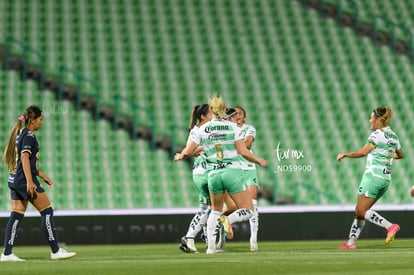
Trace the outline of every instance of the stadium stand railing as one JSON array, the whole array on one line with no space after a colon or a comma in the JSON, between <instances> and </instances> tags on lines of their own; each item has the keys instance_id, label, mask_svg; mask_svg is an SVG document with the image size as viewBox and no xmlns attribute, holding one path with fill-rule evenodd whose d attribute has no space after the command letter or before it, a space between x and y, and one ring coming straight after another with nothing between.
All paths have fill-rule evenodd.
<instances>
[{"instance_id":1,"label":"stadium stand railing","mask_svg":"<svg viewBox=\"0 0 414 275\"><path fill-rule=\"evenodd\" d=\"M376 1L359 1L358 3L354 0L300 0L305 7L311 8L315 8L322 16L335 19L339 26L352 28L357 34L371 38L375 46L389 46L392 50L394 54L405 55L414 63L414 50L412 30L404 24L392 19L386 15L388 11L404 9L387 9L387 1L380 2ZM369 5L364 9L376 10L377 7L381 7L377 14L373 13L366 14L359 6ZM410 22L409 18L407 21Z\"/></svg>"}]
</instances>

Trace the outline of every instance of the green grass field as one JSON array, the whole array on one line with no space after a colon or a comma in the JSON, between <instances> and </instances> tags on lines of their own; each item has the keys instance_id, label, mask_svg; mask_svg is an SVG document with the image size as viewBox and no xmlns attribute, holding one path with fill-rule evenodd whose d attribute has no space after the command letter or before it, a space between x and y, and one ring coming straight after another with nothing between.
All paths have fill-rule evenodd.
<instances>
[{"instance_id":1,"label":"green grass field","mask_svg":"<svg viewBox=\"0 0 414 275\"><path fill-rule=\"evenodd\" d=\"M362 240L358 242L358 249L354 251L341 251L337 248L343 241L305 241L265 242L259 243L260 252L248 252L249 244L244 242L228 242L226 246L226 252L213 255L205 255L203 243L198 243L198 249L203 252L196 254L185 254L178 249L178 244L124 245L99 245L69 246L68 250L75 251L79 254L70 260L53 261L49 260L49 251L47 246L15 247L14 253L20 257L26 259L26 262L0 262L0 274L94 274L98 275L105 274L237 274L355 274L414 274L414 265L412 261L414 257L414 239L396 239L392 245L386 247L382 240Z\"/></svg>"}]
</instances>

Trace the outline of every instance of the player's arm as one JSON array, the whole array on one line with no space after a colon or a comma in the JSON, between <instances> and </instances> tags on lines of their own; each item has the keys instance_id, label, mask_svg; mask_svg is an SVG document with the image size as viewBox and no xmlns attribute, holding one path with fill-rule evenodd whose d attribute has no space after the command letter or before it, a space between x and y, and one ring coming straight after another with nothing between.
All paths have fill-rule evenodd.
<instances>
[{"instance_id":1,"label":"player's arm","mask_svg":"<svg viewBox=\"0 0 414 275\"><path fill-rule=\"evenodd\" d=\"M30 152L28 151L24 151L21 153L21 157L23 172L25 176L27 187L27 193L32 197L34 196L36 188L36 186L33 181L30 164Z\"/></svg>"},{"instance_id":2,"label":"player's arm","mask_svg":"<svg viewBox=\"0 0 414 275\"><path fill-rule=\"evenodd\" d=\"M39 169L37 174L50 188L53 184L52 180L48 177L40 170Z\"/></svg>"},{"instance_id":3,"label":"player's arm","mask_svg":"<svg viewBox=\"0 0 414 275\"><path fill-rule=\"evenodd\" d=\"M370 144L367 144L363 147L353 152L349 152L343 153L338 154L336 160L339 161L344 158L346 157L351 158L359 158L367 156L375 147L373 144L369 143Z\"/></svg>"},{"instance_id":4,"label":"player's arm","mask_svg":"<svg viewBox=\"0 0 414 275\"><path fill-rule=\"evenodd\" d=\"M401 148L399 149L397 149L395 153L394 159L400 159L404 158L404 154Z\"/></svg>"},{"instance_id":5,"label":"player's arm","mask_svg":"<svg viewBox=\"0 0 414 275\"><path fill-rule=\"evenodd\" d=\"M197 147L192 154L192 156L197 156L204 150L203 146L197 146Z\"/></svg>"},{"instance_id":6,"label":"player's arm","mask_svg":"<svg viewBox=\"0 0 414 275\"><path fill-rule=\"evenodd\" d=\"M197 144L193 141L190 140L187 144L185 148L179 153L177 153L174 157L174 161L176 161L188 158L192 156L193 156L194 151L197 149Z\"/></svg>"},{"instance_id":7,"label":"player's arm","mask_svg":"<svg viewBox=\"0 0 414 275\"><path fill-rule=\"evenodd\" d=\"M242 140L237 140L235 143L236 148L238 153L246 159L259 165L263 167L267 167L267 163L266 160L257 157L247 149L247 148L244 141Z\"/></svg>"},{"instance_id":8,"label":"player's arm","mask_svg":"<svg viewBox=\"0 0 414 275\"><path fill-rule=\"evenodd\" d=\"M252 136L247 136L244 141L247 148L250 149L254 141L254 137Z\"/></svg>"}]
</instances>

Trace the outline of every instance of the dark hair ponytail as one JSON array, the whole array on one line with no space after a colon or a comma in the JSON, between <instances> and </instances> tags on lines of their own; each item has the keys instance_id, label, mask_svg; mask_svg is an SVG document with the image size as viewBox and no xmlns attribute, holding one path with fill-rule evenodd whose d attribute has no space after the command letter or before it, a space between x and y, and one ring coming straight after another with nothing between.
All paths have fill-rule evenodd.
<instances>
[{"instance_id":1,"label":"dark hair ponytail","mask_svg":"<svg viewBox=\"0 0 414 275\"><path fill-rule=\"evenodd\" d=\"M192 129L197 123L197 111L200 106L201 105L195 105L193 108L191 117L190 122L188 127L187 129L189 133Z\"/></svg>"},{"instance_id":2,"label":"dark hair ponytail","mask_svg":"<svg viewBox=\"0 0 414 275\"><path fill-rule=\"evenodd\" d=\"M15 172L16 166L16 141L17 135L20 130L22 126L20 125L24 122L27 126L30 121L39 117L43 114L39 107L32 105L27 108L23 114L19 116L12 129L10 133L8 141L3 153L3 161L6 165L8 167L8 171L11 173Z\"/></svg>"},{"instance_id":3,"label":"dark hair ponytail","mask_svg":"<svg viewBox=\"0 0 414 275\"><path fill-rule=\"evenodd\" d=\"M195 125L201 121L202 114L203 115L207 115L207 114L209 110L209 105L207 104L204 104L200 105L196 105L193 107L192 114L189 126L187 129L189 133Z\"/></svg>"}]
</instances>

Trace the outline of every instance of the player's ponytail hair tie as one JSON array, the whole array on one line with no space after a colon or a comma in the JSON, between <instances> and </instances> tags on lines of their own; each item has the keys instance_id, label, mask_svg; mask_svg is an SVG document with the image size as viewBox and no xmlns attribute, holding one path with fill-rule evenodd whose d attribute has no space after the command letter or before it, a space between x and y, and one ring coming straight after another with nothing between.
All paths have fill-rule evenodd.
<instances>
[{"instance_id":1,"label":"player's ponytail hair tie","mask_svg":"<svg viewBox=\"0 0 414 275\"><path fill-rule=\"evenodd\" d=\"M18 118L19 121L24 122L25 122L25 118L24 115L20 115Z\"/></svg>"}]
</instances>

